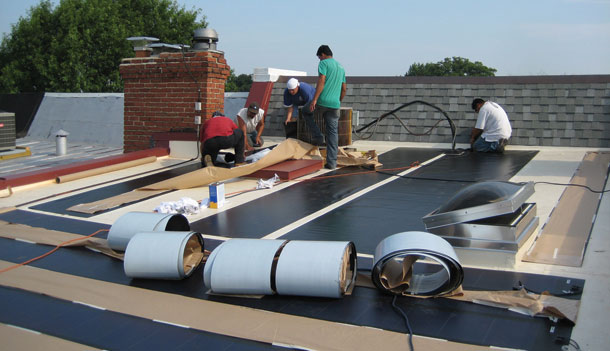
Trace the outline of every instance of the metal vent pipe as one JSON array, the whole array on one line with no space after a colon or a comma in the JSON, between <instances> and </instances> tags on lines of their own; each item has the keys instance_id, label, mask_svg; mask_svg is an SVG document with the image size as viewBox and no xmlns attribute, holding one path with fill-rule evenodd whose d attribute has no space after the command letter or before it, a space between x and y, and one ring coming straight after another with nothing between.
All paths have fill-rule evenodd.
<instances>
[{"instance_id":1,"label":"metal vent pipe","mask_svg":"<svg viewBox=\"0 0 610 351\"><path fill-rule=\"evenodd\" d=\"M205 28L199 28L194 31L193 38L193 51L212 51L217 49L218 36L217 32L213 29Z\"/></svg>"}]
</instances>

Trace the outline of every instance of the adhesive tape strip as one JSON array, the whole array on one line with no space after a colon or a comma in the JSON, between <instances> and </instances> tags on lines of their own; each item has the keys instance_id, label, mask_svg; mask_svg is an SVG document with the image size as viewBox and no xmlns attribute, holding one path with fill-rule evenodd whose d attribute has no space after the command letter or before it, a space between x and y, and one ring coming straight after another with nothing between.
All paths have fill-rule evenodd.
<instances>
[{"instance_id":1,"label":"adhesive tape strip","mask_svg":"<svg viewBox=\"0 0 610 351\"><path fill-rule=\"evenodd\" d=\"M410 295L433 296L446 294L458 288L463 282L463 269L452 246L444 239L436 235L424 232L411 231L395 234L384 239L377 245L374 256L374 261L372 273L372 281L381 290L398 295ZM435 264L422 266L414 265L417 260L424 260Z\"/></svg>"}]
</instances>

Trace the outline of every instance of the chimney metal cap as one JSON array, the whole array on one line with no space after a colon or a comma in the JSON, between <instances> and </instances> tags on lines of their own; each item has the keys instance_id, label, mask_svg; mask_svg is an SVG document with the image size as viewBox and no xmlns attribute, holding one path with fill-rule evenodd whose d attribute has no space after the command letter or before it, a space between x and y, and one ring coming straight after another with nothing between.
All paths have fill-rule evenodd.
<instances>
[{"instance_id":1,"label":"chimney metal cap","mask_svg":"<svg viewBox=\"0 0 610 351\"><path fill-rule=\"evenodd\" d=\"M213 42L217 42L218 40L218 34L214 29L208 28L199 28L194 31L194 38L196 41L199 40L210 40Z\"/></svg>"},{"instance_id":2,"label":"chimney metal cap","mask_svg":"<svg viewBox=\"0 0 610 351\"><path fill-rule=\"evenodd\" d=\"M147 50L149 43L159 41L159 39L154 37L138 36L136 37L128 37L127 40L131 42L133 46L135 51L142 50Z\"/></svg>"}]
</instances>

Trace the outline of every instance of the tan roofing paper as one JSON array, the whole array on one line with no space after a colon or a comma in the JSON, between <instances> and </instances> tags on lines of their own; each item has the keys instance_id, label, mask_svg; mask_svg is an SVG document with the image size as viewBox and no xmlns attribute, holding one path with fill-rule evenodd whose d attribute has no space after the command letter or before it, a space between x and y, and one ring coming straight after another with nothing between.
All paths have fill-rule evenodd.
<instances>
[{"instance_id":1,"label":"tan roofing paper","mask_svg":"<svg viewBox=\"0 0 610 351\"><path fill-rule=\"evenodd\" d=\"M529 251L524 256L522 261L578 267L582 265L585 250L598 208L601 196L581 187L570 186L566 188L559 201ZM610 161L610 152L588 152L571 180L571 184L585 185L597 190L603 190L606 183Z\"/></svg>"},{"instance_id":2,"label":"tan roofing paper","mask_svg":"<svg viewBox=\"0 0 610 351\"><path fill-rule=\"evenodd\" d=\"M19 351L17 350L32 351L56 351L67 351L100 350L90 346L48 335L32 331L11 326L4 324L0 324L0 340L2 340L2 348L5 350Z\"/></svg>"},{"instance_id":3,"label":"tan roofing paper","mask_svg":"<svg viewBox=\"0 0 610 351\"><path fill-rule=\"evenodd\" d=\"M155 162L158 158L155 156L150 156L148 157L134 160L97 168L56 177L56 183L62 183L88 177L111 172L141 165L143 164Z\"/></svg>"},{"instance_id":4,"label":"tan roofing paper","mask_svg":"<svg viewBox=\"0 0 610 351\"><path fill-rule=\"evenodd\" d=\"M140 317L189 327L214 333L279 345L321 350L408 350L408 338L405 334L374 328L332 322L204 300L73 276L28 266L25 266L0 274L0 285L22 289L66 300L89 304L113 311ZM489 350L489 347L470 345L425 337L413 336L414 349L431 351L478 350ZM12 263L0 260L0 269L8 267Z\"/></svg>"},{"instance_id":5,"label":"tan roofing paper","mask_svg":"<svg viewBox=\"0 0 610 351\"><path fill-rule=\"evenodd\" d=\"M71 211L92 214L101 211L113 208L123 204L141 200L161 193L170 190L186 189L204 186L216 182L247 175L261 169L289 159L299 159L303 158L310 152L317 150L316 146L294 139L287 139L278 145L257 162L238 167L228 169L219 167L207 167L172 178L140 188L130 192L105 199L97 201L73 206L67 209Z\"/></svg>"},{"instance_id":6,"label":"tan roofing paper","mask_svg":"<svg viewBox=\"0 0 610 351\"><path fill-rule=\"evenodd\" d=\"M123 260L124 255L113 250L108 245L106 239L92 237L86 238L82 235L63 232L36 227L31 227L26 225L9 223L0 220L0 237L25 241L41 244L55 246L70 240L78 239L82 239L63 246L70 247L83 246L100 252L111 257Z\"/></svg>"},{"instance_id":7,"label":"tan roofing paper","mask_svg":"<svg viewBox=\"0 0 610 351\"><path fill-rule=\"evenodd\" d=\"M465 290L461 287L445 295L438 296L404 295L413 298L446 298L506 309L531 316L566 319L574 323L576 322L580 301L553 296L545 292L541 294L528 293L524 290L512 291L477 291ZM358 273L357 278L356 285L361 287L376 288L369 274ZM403 276L403 279L399 279L393 282L396 286L408 283L410 276Z\"/></svg>"}]
</instances>

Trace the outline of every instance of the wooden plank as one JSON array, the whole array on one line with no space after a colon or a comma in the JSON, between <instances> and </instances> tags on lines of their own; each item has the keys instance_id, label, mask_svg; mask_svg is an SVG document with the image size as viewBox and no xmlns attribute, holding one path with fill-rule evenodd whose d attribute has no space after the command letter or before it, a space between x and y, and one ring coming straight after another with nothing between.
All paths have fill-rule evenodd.
<instances>
[{"instance_id":1,"label":"wooden plank","mask_svg":"<svg viewBox=\"0 0 610 351\"><path fill-rule=\"evenodd\" d=\"M529 252L524 255L523 261L530 262L578 267L582 265L586 247L595 218L601 197L599 193L594 193L582 187L569 186L564 191L557 205L553 210L547 222L534 242ZM571 180L571 184L585 185L596 190L603 190L606 183L610 161L610 152L590 152L585 155L580 166Z\"/></svg>"},{"instance_id":2,"label":"wooden plank","mask_svg":"<svg viewBox=\"0 0 610 351\"><path fill-rule=\"evenodd\" d=\"M319 170L323 167L323 160L308 160L302 159L300 160L289 160L281 162L259 170L247 176L247 177L260 178L271 178L276 174L283 180L292 180L308 174L313 173Z\"/></svg>"}]
</instances>

